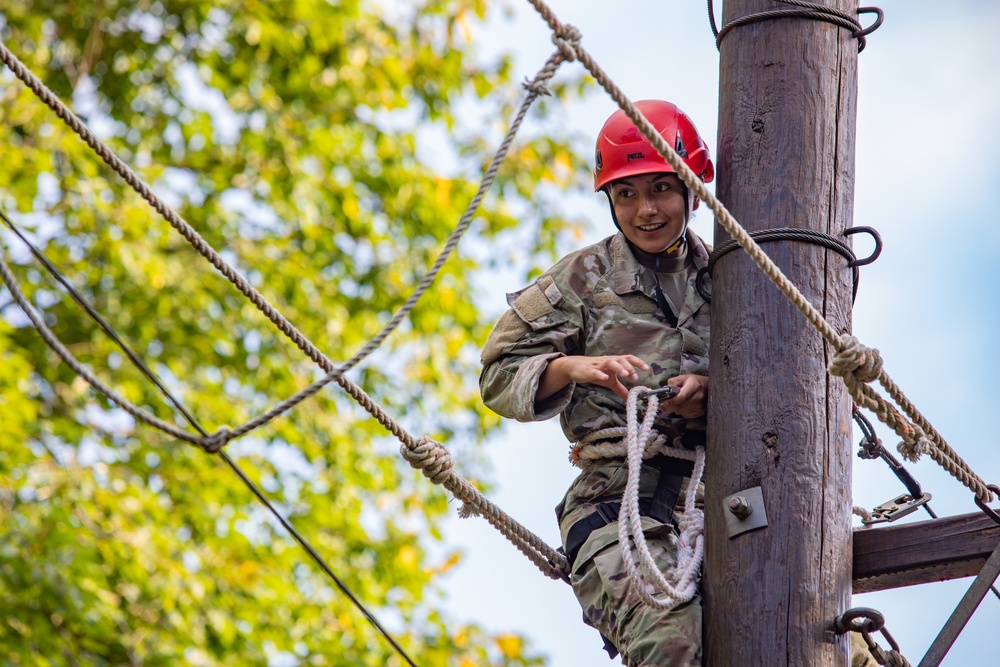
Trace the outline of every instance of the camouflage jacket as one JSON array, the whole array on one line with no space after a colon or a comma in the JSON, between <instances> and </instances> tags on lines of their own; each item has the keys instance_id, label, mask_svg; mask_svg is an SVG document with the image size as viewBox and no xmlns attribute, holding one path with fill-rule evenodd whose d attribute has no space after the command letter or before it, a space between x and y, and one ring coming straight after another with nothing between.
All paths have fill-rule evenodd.
<instances>
[{"instance_id":1,"label":"camouflage jacket","mask_svg":"<svg viewBox=\"0 0 1000 667\"><path fill-rule=\"evenodd\" d=\"M707 265L709 248L689 229L686 296L678 314L678 326L671 327L657 305L653 273L637 261L621 233L566 256L531 285L507 296L510 309L498 320L482 353L481 393L485 404L500 415L522 421L541 421L559 414L563 431L572 444L599 429L626 425L625 403L609 389L591 384L571 384L536 405L535 397L540 377L551 359L567 355L594 356L632 354L646 361L651 370L638 371L638 384L659 389L677 374L708 374L710 308L695 286L697 272ZM606 471L594 470L584 473L573 487L583 492L575 503L573 489L567 497L567 512L599 495L612 497L622 490L598 482L599 489L584 490L579 483L591 488L594 474L607 482L619 478L620 460ZM681 437L685 431L704 430L704 420L686 420L662 411L657 419L656 429L674 440L674 446L682 446Z\"/></svg>"},{"instance_id":2,"label":"camouflage jacket","mask_svg":"<svg viewBox=\"0 0 1000 667\"><path fill-rule=\"evenodd\" d=\"M638 383L655 389L666 385L669 378L686 373L708 375L710 307L695 287L697 271L707 264L708 247L689 230L688 288L675 328L668 325L655 300L653 272L638 263L621 233L565 257L530 286L507 296L510 309L497 322L482 353L483 371L479 382L484 403L498 414L521 421L541 421L560 414L562 428L570 442L577 442L595 430L625 425L625 403L609 389L595 385L570 385L536 405L535 398L539 379L551 359L568 355L594 356L632 354L649 363L650 371L639 371ZM704 429L703 421L689 423L662 412L656 428L669 437L679 437L685 428Z\"/></svg>"}]
</instances>

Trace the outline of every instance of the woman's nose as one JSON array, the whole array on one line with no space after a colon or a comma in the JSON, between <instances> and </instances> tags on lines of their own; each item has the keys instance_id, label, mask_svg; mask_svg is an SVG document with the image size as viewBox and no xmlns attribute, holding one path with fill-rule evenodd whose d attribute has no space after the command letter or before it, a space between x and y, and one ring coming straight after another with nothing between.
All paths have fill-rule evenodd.
<instances>
[{"instance_id":1,"label":"woman's nose","mask_svg":"<svg viewBox=\"0 0 1000 667\"><path fill-rule=\"evenodd\" d=\"M640 214L645 216L657 214L657 209L655 199L646 195L640 195L639 208Z\"/></svg>"}]
</instances>

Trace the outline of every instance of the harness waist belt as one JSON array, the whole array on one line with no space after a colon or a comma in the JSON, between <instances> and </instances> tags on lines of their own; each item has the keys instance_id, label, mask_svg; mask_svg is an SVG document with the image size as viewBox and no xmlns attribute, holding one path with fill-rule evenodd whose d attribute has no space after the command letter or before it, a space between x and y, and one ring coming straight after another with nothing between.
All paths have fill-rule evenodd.
<instances>
[{"instance_id":1,"label":"harness waist belt","mask_svg":"<svg viewBox=\"0 0 1000 667\"><path fill-rule=\"evenodd\" d=\"M639 508L641 516L647 516L663 523L669 523L673 521L674 508L678 499L683 478L691 474L693 467L692 462L674 458L659 454L648 461L659 469L660 475L652 497L639 499ZM595 506L595 512L574 523L567 533L565 552L571 569L580 550L593 531L604 526L618 521L621 507L621 501L601 503Z\"/></svg>"}]
</instances>

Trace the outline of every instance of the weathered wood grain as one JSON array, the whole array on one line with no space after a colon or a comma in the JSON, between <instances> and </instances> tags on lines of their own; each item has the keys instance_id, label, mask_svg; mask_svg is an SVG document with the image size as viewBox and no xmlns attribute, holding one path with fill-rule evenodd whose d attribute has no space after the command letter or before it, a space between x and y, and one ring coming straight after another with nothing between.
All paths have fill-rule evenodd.
<instances>
[{"instance_id":1,"label":"weathered wood grain","mask_svg":"<svg viewBox=\"0 0 1000 667\"><path fill-rule=\"evenodd\" d=\"M936 519L919 522L854 530L853 561L854 593L861 593L965 577L975 576L1000 542L1000 525L980 512Z\"/></svg>"},{"instance_id":2,"label":"weathered wood grain","mask_svg":"<svg viewBox=\"0 0 1000 667\"><path fill-rule=\"evenodd\" d=\"M830 352L820 336L742 251L723 256L714 271L706 515L705 610L705 664L711 667L745 665L833 667L848 664L848 639L834 634L833 619L849 607L851 591L851 403L842 382L825 374ZM857 43L847 30L823 22L796 18L767 21L735 29L721 44L718 194L730 211L751 231L780 227L808 228L840 237L853 220L855 114L857 91ZM817 246L779 241L764 247L782 270L838 330L849 331L851 273L844 258ZM723 497L757 485L762 486L770 526L729 540L725 532ZM767 0L727 0L723 21L784 6ZM851 12L856 4L838 0L826 4ZM717 225L716 245L728 237Z\"/></svg>"}]
</instances>

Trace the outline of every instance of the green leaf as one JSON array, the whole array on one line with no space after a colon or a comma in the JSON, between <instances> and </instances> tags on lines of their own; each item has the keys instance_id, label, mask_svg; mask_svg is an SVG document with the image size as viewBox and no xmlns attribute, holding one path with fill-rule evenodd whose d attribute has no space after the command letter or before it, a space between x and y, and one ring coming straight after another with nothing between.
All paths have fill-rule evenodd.
<instances>
[{"instance_id":1,"label":"green leaf","mask_svg":"<svg viewBox=\"0 0 1000 667\"><path fill-rule=\"evenodd\" d=\"M13 0L0 9L3 42L101 133L108 145L330 358L346 360L374 336L408 297L461 217L521 95L508 57L483 65L465 35L488 7L484 0L420 0L391 22L377 5L363 2L218 0L56 2ZM281 654L308 665L387 665L394 652L221 461L133 420L87 385L49 350L0 287L0 593L6 612L0 614L0 663L18 665L269 665ZM16 223L35 233L44 251L166 383L206 431L244 423L318 378L318 369L23 85L10 79L2 90L0 203ZM405 466L386 430L334 385L227 449L362 601L393 622L399 641L420 665L540 665L520 637L496 636L441 616L434 578L459 562L428 555L448 506L445 493ZM475 306L474 272L490 270L460 251L384 348L351 374L369 395L409 428L462 442L479 443L500 422L482 406L475 389L478 349L490 328ZM528 260L552 256L558 235L571 226L544 192L577 188L583 163L544 109L534 113L546 136L518 140L465 243L488 243L496 259L524 250L511 232L526 218L542 222ZM185 429L195 430L12 239L5 238L16 276L54 331L79 359L128 400ZM432 147L450 169L419 160ZM455 455L475 469L480 461L474 449ZM459 113L458 101L479 106L472 118Z\"/></svg>"}]
</instances>

